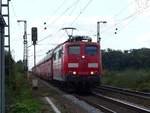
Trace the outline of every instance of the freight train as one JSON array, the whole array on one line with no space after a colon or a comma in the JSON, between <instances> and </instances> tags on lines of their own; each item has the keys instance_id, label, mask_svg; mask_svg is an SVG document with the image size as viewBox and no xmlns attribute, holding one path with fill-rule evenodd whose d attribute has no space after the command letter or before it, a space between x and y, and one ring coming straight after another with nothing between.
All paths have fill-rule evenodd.
<instances>
[{"instance_id":1,"label":"freight train","mask_svg":"<svg viewBox=\"0 0 150 113\"><path fill-rule=\"evenodd\" d=\"M62 84L67 88L78 89L82 90L83 88L88 90L96 86L100 85L100 81L102 72L102 64L101 59L100 44L97 42L92 42L91 38L87 36L73 36L63 43L57 45L54 49L50 50L46 57L41 60L36 66L32 68L32 72L36 75L42 78L47 80L60 82Z\"/></svg>"}]
</instances>

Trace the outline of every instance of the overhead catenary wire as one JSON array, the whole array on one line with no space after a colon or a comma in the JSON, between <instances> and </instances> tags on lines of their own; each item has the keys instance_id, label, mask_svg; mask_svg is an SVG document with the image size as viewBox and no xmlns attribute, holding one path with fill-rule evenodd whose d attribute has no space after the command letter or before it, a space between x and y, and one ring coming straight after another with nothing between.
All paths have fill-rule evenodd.
<instances>
[{"instance_id":1,"label":"overhead catenary wire","mask_svg":"<svg viewBox=\"0 0 150 113\"><path fill-rule=\"evenodd\" d=\"M121 19L119 19L111 26L103 30L100 31L103 32L107 32L111 29L116 29L118 26L123 25L124 25L124 27L119 29L120 32L120 29L124 29L126 25L127 27L128 25L128 24L134 21L138 15L142 14L142 13L146 12L146 11L149 7L150 5L147 5L149 1L150 0L146 0L146 1L145 5L147 6L143 6L143 9L139 10L137 10L129 15ZM121 15L124 10L127 9L132 5L133 5L134 2L132 2L134 1L130 2L128 7L125 7L119 11L119 12L114 15L114 19L115 18L120 15ZM126 24L123 23L127 22L126 23Z\"/></svg>"},{"instance_id":2,"label":"overhead catenary wire","mask_svg":"<svg viewBox=\"0 0 150 113\"><path fill-rule=\"evenodd\" d=\"M107 32L109 29L116 28L118 26L122 25L122 24L124 24L124 22L126 22L125 26L128 26L129 23L133 22L136 18L138 15L140 15L143 13L150 7L150 5L148 5L146 4L146 6L143 6L143 8L141 9L140 10L139 9L130 14L131 14L121 19L116 21L115 23L116 23L108 28L103 30L101 32ZM130 5L133 5L133 2L130 3ZM116 15L119 15L119 13L118 14L116 14L114 17L116 17ZM126 27L122 28L123 29ZM126 8L123 8L126 9ZM147 2L148 3L148 2ZM129 7L129 6L128 6ZM121 12L121 11L120 11ZM120 13L121 14L121 13ZM119 31L120 31L120 30Z\"/></svg>"},{"instance_id":3,"label":"overhead catenary wire","mask_svg":"<svg viewBox=\"0 0 150 113\"><path fill-rule=\"evenodd\" d=\"M70 11L69 16L71 16L80 2L80 0L77 0L75 4L72 8L71 13Z\"/></svg>"},{"instance_id":4,"label":"overhead catenary wire","mask_svg":"<svg viewBox=\"0 0 150 113\"><path fill-rule=\"evenodd\" d=\"M125 22L126 21L128 21L128 23L132 22L136 17L138 14L139 16L139 12L137 11L135 11L135 12L127 16L120 20L117 21L119 22L116 22L114 26L111 27L111 28L115 26L117 26ZM82 12L81 10L79 14L72 23L73 24L78 18L86 8L90 3L92 0L90 0L83 9ZM148 7L145 7L146 10ZM144 12L143 11L141 12L140 13ZM107 28L106 30L108 30ZM103 31L102 30L102 32L103 32Z\"/></svg>"},{"instance_id":5,"label":"overhead catenary wire","mask_svg":"<svg viewBox=\"0 0 150 113\"><path fill-rule=\"evenodd\" d=\"M78 21L77 20L80 16L86 9L90 4L93 0L89 0L87 3L80 12L75 18L71 24L70 23L71 26L76 22L74 21Z\"/></svg>"},{"instance_id":6,"label":"overhead catenary wire","mask_svg":"<svg viewBox=\"0 0 150 113\"><path fill-rule=\"evenodd\" d=\"M53 15L57 13L61 8L63 5L64 7L64 5L67 0L63 0L61 4L54 10Z\"/></svg>"},{"instance_id":7,"label":"overhead catenary wire","mask_svg":"<svg viewBox=\"0 0 150 113\"><path fill-rule=\"evenodd\" d=\"M114 29L114 27L118 26L122 25L126 20L127 22L127 24L126 25L133 21L137 16L139 13L137 13L133 14L135 13L132 14L127 16L116 21L114 25L114 26L113 25L111 29ZM51 35L51 34L47 36L40 40L39 41L38 43L42 42L43 41L44 41L50 37L54 36L55 35ZM71 11L70 10L67 11L70 13L70 14L72 13L70 12L75 10L72 9L76 7L74 5L71 9L70 7ZM62 1L62 3L57 7L61 7L59 8L63 7L60 5L63 4L64 1ZM57 12L60 10L55 10L57 14ZM104 29L104 31L108 30L109 29ZM76 17L77 19L80 17ZM120 13L121 14L119 11L118 15ZM80 13L79 16L81 15ZM20 25L19 23L18 25ZM77 2L77 1L76 0L76 2ZM79 4L79 1L78 2ZM76 4L75 3L75 5L76 5ZM147 10L147 9L146 8L146 10ZM145 10L144 9L144 11L145 11ZM142 10L142 12L143 12L143 11ZM66 13L65 12L65 14L66 14ZM15 13L15 15L16 15L16 14ZM17 19L16 18L16 20L17 20ZM75 21L76 23L76 20ZM57 22L57 21L56 20L56 22ZM74 24L74 23L73 22L73 24ZM124 28L123 27L123 29L124 29ZM103 33L103 30L102 31ZM46 39L46 37L47 37L47 38Z\"/></svg>"},{"instance_id":8,"label":"overhead catenary wire","mask_svg":"<svg viewBox=\"0 0 150 113\"><path fill-rule=\"evenodd\" d=\"M119 9L119 13L118 11L113 17L114 18L118 17L124 13L127 9L129 9L130 6L134 4L134 1L130 1L132 2L128 3L128 6L123 7L120 11Z\"/></svg>"},{"instance_id":9,"label":"overhead catenary wire","mask_svg":"<svg viewBox=\"0 0 150 113\"><path fill-rule=\"evenodd\" d=\"M74 5L78 3L79 0L77 0L74 2L68 7L58 16L56 16L56 17L51 23L46 26L47 27L51 26L55 23L60 19L64 16L62 15L64 15L72 8L73 8Z\"/></svg>"},{"instance_id":10,"label":"overhead catenary wire","mask_svg":"<svg viewBox=\"0 0 150 113\"><path fill-rule=\"evenodd\" d=\"M17 16L14 6L12 0L10 3L11 7L9 7L13 10L11 10L16 22L18 27L21 28L21 25L18 23L17 22L18 19ZM18 39L20 40L21 38L14 38L11 42L11 43L19 40ZM18 33L17 31L16 33ZM18 36L19 36L19 35L18 34Z\"/></svg>"},{"instance_id":11,"label":"overhead catenary wire","mask_svg":"<svg viewBox=\"0 0 150 113\"><path fill-rule=\"evenodd\" d=\"M72 25L79 17L86 9L93 0L89 0L87 3L80 12L78 16L75 18L71 24ZM67 8L64 12L64 13L61 14L67 13L65 12L67 11L73 6L75 6L73 5L79 3L80 0L76 0L73 4L69 5L71 6ZM49 35L45 37L38 41L39 42L40 42L50 37L49 36ZM57 18L51 23L52 24L56 23L54 22L57 21ZM56 34L59 30L55 33ZM48 24L47 28L49 26ZM52 36L51 33L50 36ZM63 25L64 25L64 24L63 23Z\"/></svg>"},{"instance_id":12,"label":"overhead catenary wire","mask_svg":"<svg viewBox=\"0 0 150 113\"><path fill-rule=\"evenodd\" d=\"M81 0L77 0L75 4L72 8L72 9L68 15L69 16L74 15L72 14L76 11L74 10L78 8L77 7ZM63 28L65 24L67 27L66 23L69 24L66 22L64 22L61 26L60 28ZM69 11L68 10L68 12L69 12Z\"/></svg>"},{"instance_id":13,"label":"overhead catenary wire","mask_svg":"<svg viewBox=\"0 0 150 113\"><path fill-rule=\"evenodd\" d=\"M58 16L49 24L44 27L49 28L47 27L51 26L57 22L58 20L62 18L65 13L66 13L72 8L78 4L80 0L77 0L74 2L62 12L60 16ZM43 38L38 41L37 43L39 43L49 38L50 37L54 36L56 34L60 31L60 27L59 26L59 30L58 30L54 33L53 34L49 34ZM41 31L41 34L43 31L45 30ZM61 7L61 6L62 5L58 6ZM63 5L63 2L62 3ZM73 10L72 11L73 13ZM57 11L56 10L56 12L57 12Z\"/></svg>"},{"instance_id":14,"label":"overhead catenary wire","mask_svg":"<svg viewBox=\"0 0 150 113\"><path fill-rule=\"evenodd\" d=\"M57 8L56 8L52 14L53 15L57 14L57 13L64 5L67 0L63 0ZM51 22L49 25L43 26L46 28L51 25L55 23ZM39 32L44 32L46 30L44 29ZM45 25L47 22L44 22ZM55 17L55 19L56 19L56 18ZM54 20L53 19L53 21L54 21Z\"/></svg>"}]
</instances>

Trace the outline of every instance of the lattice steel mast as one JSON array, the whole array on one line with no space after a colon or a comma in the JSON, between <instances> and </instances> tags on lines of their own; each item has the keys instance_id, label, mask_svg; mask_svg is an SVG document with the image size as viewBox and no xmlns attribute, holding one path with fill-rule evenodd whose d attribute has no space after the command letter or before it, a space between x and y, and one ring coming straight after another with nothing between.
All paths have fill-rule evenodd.
<instances>
[{"instance_id":1,"label":"lattice steel mast","mask_svg":"<svg viewBox=\"0 0 150 113\"><path fill-rule=\"evenodd\" d=\"M27 21L25 20L17 20L17 22L23 22L24 24L24 29L23 42L24 46L23 53L23 59L24 67L25 71L28 71L28 47L27 34Z\"/></svg>"}]
</instances>

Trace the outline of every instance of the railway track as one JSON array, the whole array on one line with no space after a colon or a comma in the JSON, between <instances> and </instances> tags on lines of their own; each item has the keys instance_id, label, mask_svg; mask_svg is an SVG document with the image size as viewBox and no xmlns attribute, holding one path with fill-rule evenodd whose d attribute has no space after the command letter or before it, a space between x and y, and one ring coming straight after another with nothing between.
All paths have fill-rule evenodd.
<instances>
[{"instance_id":1,"label":"railway track","mask_svg":"<svg viewBox=\"0 0 150 113\"><path fill-rule=\"evenodd\" d=\"M118 113L104 106L97 103L95 103L93 102L88 99L84 98L83 96L75 95L75 97L76 97L81 100L82 100L91 105L105 113Z\"/></svg>"},{"instance_id":2,"label":"railway track","mask_svg":"<svg viewBox=\"0 0 150 113\"><path fill-rule=\"evenodd\" d=\"M95 91L107 96L114 98L115 98L126 101L142 106L150 108L150 94L148 93L147 93L136 91L125 89L114 87L110 86L106 86L104 85L96 89L95 90Z\"/></svg>"},{"instance_id":3,"label":"railway track","mask_svg":"<svg viewBox=\"0 0 150 113\"><path fill-rule=\"evenodd\" d=\"M137 98L150 99L150 93L146 93L132 90L120 88L106 85L102 85L102 86L97 89L99 89L108 90L114 92L120 93L126 95L137 97Z\"/></svg>"},{"instance_id":4,"label":"railway track","mask_svg":"<svg viewBox=\"0 0 150 113\"><path fill-rule=\"evenodd\" d=\"M92 92L92 96L78 97L79 98L93 106L97 108L106 113L140 113L150 113L150 93L147 93L136 91L125 89L109 86L105 86L103 85Z\"/></svg>"},{"instance_id":5,"label":"railway track","mask_svg":"<svg viewBox=\"0 0 150 113\"><path fill-rule=\"evenodd\" d=\"M145 107L134 104L126 101L114 98L109 97L96 92L92 92L92 95L90 96L84 96L74 95L81 100L82 100L95 107L105 113L128 113L126 112L131 113L150 113L150 109L149 109Z\"/></svg>"},{"instance_id":6,"label":"railway track","mask_svg":"<svg viewBox=\"0 0 150 113\"><path fill-rule=\"evenodd\" d=\"M126 101L115 98L112 98L98 93L94 92L93 91L93 95L97 97L110 102L111 103L119 106L125 108L134 112L141 113L150 113L150 109L149 109L145 107L134 104Z\"/></svg>"},{"instance_id":7,"label":"railway track","mask_svg":"<svg viewBox=\"0 0 150 113\"><path fill-rule=\"evenodd\" d=\"M92 94L90 95L86 95L80 96L82 95L72 94L74 95L81 100L82 100L94 107L100 110L104 113L150 113L150 109L147 107L145 107L135 104L132 103L121 99L115 98L114 98L110 96L105 95L105 93L99 93L97 90L96 92L92 92ZM46 85L50 86L49 85L46 81L45 85Z\"/></svg>"}]
</instances>

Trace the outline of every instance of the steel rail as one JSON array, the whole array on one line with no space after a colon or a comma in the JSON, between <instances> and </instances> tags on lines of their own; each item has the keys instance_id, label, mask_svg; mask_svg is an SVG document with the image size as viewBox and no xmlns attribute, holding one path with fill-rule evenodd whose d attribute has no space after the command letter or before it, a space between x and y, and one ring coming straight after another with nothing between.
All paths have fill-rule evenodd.
<instances>
[{"instance_id":1,"label":"steel rail","mask_svg":"<svg viewBox=\"0 0 150 113\"><path fill-rule=\"evenodd\" d=\"M91 105L96 108L102 111L102 112L109 113L118 113L106 107L99 104L94 103L86 99L81 97L82 96L75 95L75 97L76 97L81 100L82 100L90 105Z\"/></svg>"},{"instance_id":2,"label":"steel rail","mask_svg":"<svg viewBox=\"0 0 150 113\"><path fill-rule=\"evenodd\" d=\"M139 112L140 113L150 113L150 109L146 108L147 107L140 106L135 104L120 100L120 99L113 98L99 94L95 93L97 92L92 92L93 95L97 97L112 103L116 104L120 106L125 107L128 109Z\"/></svg>"},{"instance_id":3,"label":"steel rail","mask_svg":"<svg viewBox=\"0 0 150 113\"><path fill-rule=\"evenodd\" d=\"M117 92L121 94L128 95L139 98L148 99L150 99L150 93L147 93L136 91L131 90L127 89L120 88L111 86L103 85L100 87L97 88L99 89L108 90L113 92Z\"/></svg>"}]
</instances>

